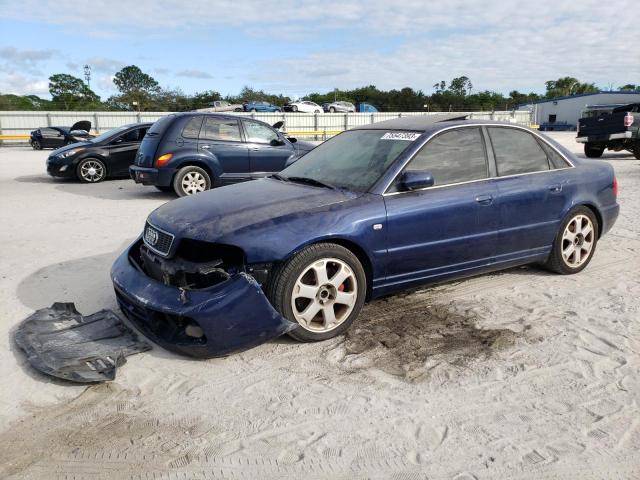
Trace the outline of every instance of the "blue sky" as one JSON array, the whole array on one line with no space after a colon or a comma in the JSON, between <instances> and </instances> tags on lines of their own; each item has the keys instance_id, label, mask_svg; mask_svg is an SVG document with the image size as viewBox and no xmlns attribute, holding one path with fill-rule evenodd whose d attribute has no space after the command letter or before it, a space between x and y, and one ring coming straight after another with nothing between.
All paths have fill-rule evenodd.
<instances>
[{"instance_id":1,"label":"blue sky","mask_svg":"<svg viewBox=\"0 0 640 480\"><path fill-rule=\"evenodd\" d=\"M68 73L83 77L82 66L88 62L93 70L91 87L104 98L116 92L111 77L122 67L134 63L158 80L163 87L181 88L185 93L213 89L225 94L236 93L245 85L298 97L310 92L375 84L384 89L409 86L430 93L434 83L462 75L470 76L476 91L487 89L508 93L510 89L544 92L544 81L568 75L606 87L640 82L640 29L635 15L620 15L620 11L637 12L637 0L618 0L615 9L598 0L477 1L453 0L442 2L407 0L400 2L374 0L312 1L269 0L203 1L140 0L129 2L95 0L91 2L34 0L12 1L0 0L0 93L35 94L47 96L47 78L53 73Z\"/></svg>"}]
</instances>

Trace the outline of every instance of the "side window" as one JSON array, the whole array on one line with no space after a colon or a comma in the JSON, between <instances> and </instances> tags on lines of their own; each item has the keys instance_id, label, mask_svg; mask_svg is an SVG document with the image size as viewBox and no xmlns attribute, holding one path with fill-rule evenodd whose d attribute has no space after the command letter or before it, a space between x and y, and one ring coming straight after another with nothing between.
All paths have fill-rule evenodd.
<instances>
[{"instance_id":1,"label":"side window","mask_svg":"<svg viewBox=\"0 0 640 480\"><path fill-rule=\"evenodd\" d=\"M241 139L239 127L237 120L229 119L223 119L212 117L206 117L200 134L200 139L212 140L231 141L241 142Z\"/></svg>"},{"instance_id":2,"label":"side window","mask_svg":"<svg viewBox=\"0 0 640 480\"><path fill-rule=\"evenodd\" d=\"M264 143L269 143L273 140L278 138L277 133L270 128L264 125L254 122L249 121L245 121L244 123L246 138L247 142Z\"/></svg>"},{"instance_id":3,"label":"side window","mask_svg":"<svg viewBox=\"0 0 640 480\"><path fill-rule=\"evenodd\" d=\"M542 140L538 140L543 149L547 155L553 169L557 169L570 167L566 160L554 149Z\"/></svg>"},{"instance_id":4,"label":"side window","mask_svg":"<svg viewBox=\"0 0 640 480\"><path fill-rule=\"evenodd\" d=\"M200 131L201 126L203 117L201 116L194 116L187 122L183 129L182 133L182 137L187 138L198 138Z\"/></svg>"},{"instance_id":5,"label":"side window","mask_svg":"<svg viewBox=\"0 0 640 480\"><path fill-rule=\"evenodd\" d=\"M430 172L433 176L435 185L444 185L487 178L488 172L486 154L481 132L479 128L460 128L439 134L429 141L413 158L407 166L405 170L422 170Z\"/></svg>"},{"instance_id":6,"label":"side window","mask_svg":"<svg viewBox=\"0 0 640 480\"><path fill-rule=\"evenodd\" d=\"M125 142L136 142L142 139L140 135L141 131L140 129L135 129L126 133L121 137L124 143Z\"/></svg>"},{"instance_id":7,"label":"side window","mask_svg":"<svg viewBox=\"0 0 640 480\"><path fill-rule=\"evenodd\" d=\"M512 128L502 128L490 127L488 129L492 144L496 160L498 175L503 176L535 172L542 171L550 169L549 162L547 155L532 134L525 131Z\"/></svg>"}]
</instances>

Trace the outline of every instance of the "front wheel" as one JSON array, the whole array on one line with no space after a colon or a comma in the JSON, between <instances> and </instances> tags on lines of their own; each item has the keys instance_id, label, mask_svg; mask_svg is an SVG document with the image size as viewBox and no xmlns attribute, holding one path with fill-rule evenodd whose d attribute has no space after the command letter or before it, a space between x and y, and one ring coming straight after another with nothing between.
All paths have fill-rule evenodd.
<instances>
[{"instance_id":1,"label":"front wheel","mask_svg":"<svg viewBox=\"0 0 640 480\"><path fill-rule=\"evenodd\" d=\"M308 246L299 252L275 271L267 289L268 296L276 309L284 316L293 322L297 322L299 326L288 334L297 340L308 342L326 340L345 332L358 316L364 304L367 289L365 272L359 260L351 251L337 244L325 243Z\"/></svg>"},{"instance_id":2,"label":"front wheel","mask_svg":"<svg viewBox=\"0 0 640 480\"><path fill-rule=\"evenodd\" d=\"M295 105L294 104L291 108L292 112L298 112L298 107Z\"/></svg>"},{"instance_id":3,"label":"front wheel","mask_svg":"<svg viewBox=\"0 0 640 480\"><path fill-rule=\"evenodd\" d=\"M591 144L587 142L584 146L584 152L586 157L589 158L600 158L603 154L605 147Z\"/></svg>"},{"instance_id":4,"label":"front wheel","mask_svg":"<svg viewBox=\"0 0 640 480\"><path fill-rule=\"evenodd\" d=\"M82 159L78 165L76 170L79 180L84 183L97 183L102 181L106 178L107 174L106 166L101 160L93 158Z\"/></svg>"},{"instance_id":5,"label":"front wheel","mask_svg":"<svg viewBox=\"0 0 640 480\"><path fill-rule=\"evenodd\" d=\"M336 111L337 110L333 107L330 107L329 110L330 113L335 113Z\"/></svg>"},{"instance_id":6,"label":"front wheel","mask_svg":"<svg viewBox=\"0 0 640 480\"><path fill-rule=\"evenodd\" d=\"M208 173L202 168L195 166L187 166L180 169L175 176L173 183L173 188L177 195L181 197L188 196L208 190L211 188L211 180Z\"/></svg>"},{"instance_id":7,"label":"front wheel","mask_svg":"<svg viewBox=\"0 0 640 480\"><path fill-rule=\"evenodd\" d=\"M564 220L555 238L551 253L546 263L547 267L554 272L562 274L573 274L582 271L590 262L594 254L598 238L599 226L594 213L588 207L580 206L573 209Z\"/></svg>"},{"instance_id":8,"label":"front wheel","mask_svg":"<svg viewBox=\"0 0 640 480\"><path fill-rule=\"evenodd\" d=\"M632 152L635 158L639 160L640 160L640 142L635 145L635 146L632 150Z\"/></svg>"}]
</instances>

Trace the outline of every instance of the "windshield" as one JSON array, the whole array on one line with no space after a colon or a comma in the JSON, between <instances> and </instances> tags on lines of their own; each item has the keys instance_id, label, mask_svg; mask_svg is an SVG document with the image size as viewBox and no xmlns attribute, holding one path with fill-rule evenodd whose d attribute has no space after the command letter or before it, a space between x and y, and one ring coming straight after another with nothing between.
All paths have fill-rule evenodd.
<instances>
[{"instance_id":1,"label":"windshield","mask_svg":"<svg viewBox=\"0 0 640 480\"><path fill-rule=\"evenodd\" d=\"M408 136L398 135L382 130L353 130L344 132L320 145L303 156L280 173L280 177L286 178L291 177L305 178L331 186L361 192L368 191L380 178L398 157L413 142L406 139L415 140L419 134L409 133Z\"/></svg>"},{"instance_id":2,"label":"windshield","mask_svg":"<svg viewBox=\"0 0 640 480\"><path fill-rule=\"evenodd\" d=\"M122 126L107 131L104 133L90 140L90 142L94 143L98 143L110 138L111 137L129 128L129 126Z\"/></svg>"}]
</instances>

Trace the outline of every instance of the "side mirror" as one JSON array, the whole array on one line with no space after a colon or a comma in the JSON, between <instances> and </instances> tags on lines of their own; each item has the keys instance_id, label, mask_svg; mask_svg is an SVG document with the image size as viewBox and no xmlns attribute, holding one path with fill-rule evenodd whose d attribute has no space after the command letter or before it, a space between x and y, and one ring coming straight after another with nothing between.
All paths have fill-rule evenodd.
<instances>
[{"instance_id":1,"label":"side mirror","mask_svg":"<svg viewBox=\"0 0 640 480\"><path fill-rule=\"evenodd\" d=\"M293 137L287 137L290 143L296 143L297 141L297 139Z\"/></svg>"},{"instance_id":2,"label":"side mirror","mask_svg":"<svg viewBox=\"0 0 640 480\"><path fill-rule=\"evenodd\" d=\"M284 121L278 121L272 125L273 128L277 130L281 128L284 124Z\"/></svg>"},{"instance_id":3,"label":"side mirror","mask_svg":"<svg viewBox=\"0 0 640 480\"><path fill-rule=\"evenodd\" d=\"M284 145L285 142L279 138L275 138L271 140L270 145L275 147Z\"/></svg>"},{"instance_id":4,"label":"side mirror","mask_svg":"<svg viewBox=\"0 0 640 480\"><path fill-rule=\"evenodd\" d=\"M405 190L416 190L431 187L433 186L435 182L432 173L427 171L409 170L403 173L401 177L400 182L402 186Z\"/></svg>"}]
</instances>

